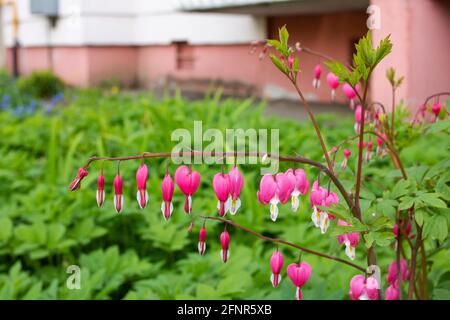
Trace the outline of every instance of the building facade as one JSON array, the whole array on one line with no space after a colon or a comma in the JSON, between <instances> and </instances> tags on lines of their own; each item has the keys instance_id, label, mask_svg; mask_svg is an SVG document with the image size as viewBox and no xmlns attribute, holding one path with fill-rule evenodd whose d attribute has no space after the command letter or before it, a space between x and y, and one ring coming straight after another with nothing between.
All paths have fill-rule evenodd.
<instances>
[{"instance_id":1,"label":"building facade","mask_svg":"<svg viewBox=\"0 0 450 320\"><path fill-rule=\"evenodd\" d=\"M386 69L391 66L407 78L398 95L414 105L419 104L428 94L450 89L450 6L447 0L434 0L266 0L157 0L57 0L57 14L52 17L36 13L30 2L43 0L16 0L18 11L19 71L25 75L37 69L51 69L68 83L77 86L97 85L111 79L118 79L125 86L153 87L171 82L205 84L211 81L234 83L252 88L252 93L269 98L283 98L295 96L288 82L267 59L260 61L257 53L252 53L250 42L276 36L280 26L287 25L293 40L347 62L351 60L354 42L367 32L368 19L377 18L378 28L373 30L375 42L390 33L394 44L393 54L380 65L370 89L372 98L390 105L390 91L385 76ZM316 90L312 87L312 70L320 60L316 57L300 54L300 84L309 100L322 102L329 101L330 94L322 75L322 87ZM6 64L11 67L13 38L11 8L4 7L2 32L7 51ZM337 98L345 101L340 91Z\"/></svg>"}]
</instances>

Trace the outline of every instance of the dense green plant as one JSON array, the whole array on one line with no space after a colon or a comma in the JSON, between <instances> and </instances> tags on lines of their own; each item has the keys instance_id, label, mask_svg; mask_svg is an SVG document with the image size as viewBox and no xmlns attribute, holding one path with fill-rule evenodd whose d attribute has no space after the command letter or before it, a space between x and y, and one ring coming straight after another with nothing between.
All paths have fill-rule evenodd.
<instances>
[{"instance_id":1,"label":"dense green plant","mask_svg":"<svg viewBox=\"0 0 450 320\"><path fill-rule=\"evenodd\" d=\"M64 90L65 85L63 81L58 77L50 70L43 71L33 71L29 76L23 77L19 79L17 84L19 89L23 92L32 96L33 97L41 99L47 99L52 97Z\"/></svg>"}]
</instances>

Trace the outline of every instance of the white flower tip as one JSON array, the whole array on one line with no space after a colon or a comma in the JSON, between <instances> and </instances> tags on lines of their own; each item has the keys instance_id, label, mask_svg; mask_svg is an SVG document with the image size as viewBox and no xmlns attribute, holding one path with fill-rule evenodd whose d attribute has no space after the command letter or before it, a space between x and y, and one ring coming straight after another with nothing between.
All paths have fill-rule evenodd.
<instances>
[{"instance_id":1,"label":"white flower tip","mask_svg":"<svg viewBox=\"0 0 450 320\"><path fill-rule=\"evenodd\" d=\"M224 252L224 250L221 250L220 253L221 258L224 263L226 263L229 259L230 255L230 251L229 249Z\"/></svg>"},{"instance_id":2,"label":"white flower tip","mask_svg":"<svg viewBox=\"0 0 450 320\"><path fill-rule=\"evenodd\" d=\"M204 254L206 250L206 243L204 242L199 242L198 245L198 250L200 255L204 255Z\"/></svg>"},{"instance_id":3,"label":"white flower tip","mask_svg":"<svg viewBox=\"0 0 450 320\"><path fill-rule=\"evenodd\" d=\"M276 204L271 204L270 207L270 214L271 220L275 222L277 220L278 214L278 208Z\"/></svg>"}]
</instances>

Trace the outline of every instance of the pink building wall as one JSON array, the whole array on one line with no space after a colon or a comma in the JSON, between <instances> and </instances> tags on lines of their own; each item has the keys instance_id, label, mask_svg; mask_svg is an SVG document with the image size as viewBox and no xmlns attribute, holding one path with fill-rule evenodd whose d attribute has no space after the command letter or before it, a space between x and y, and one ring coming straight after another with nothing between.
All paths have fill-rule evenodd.
<instances>
[{"instance_id":1,"label":"pink building wall","mask_svg":"<svg viewBox=\"0 0 450 320\"><path fill-rule=\"evenodd\" d=\"M450 91L450 61L449 57L450 47L450 2L442 0L372 0L372 3L380 7L381 19L381 30L374 30L374 39L375 43L390 34L394 45L392 53L379 66L377 70L373 75L373 84L371 88L372 97L385 104L387 108L391 109L391 92L389 84L385 77L386 69L392 66L397 70L398 75L406 76L404 82L396 95L400 98L404 98L411 108L415 109L423 102L427 96L440 91Z\"/></svg>"},{"instance_id":2,"label":"pink building wall","mask_svg":"<svg viewBox=\"0 0 450 320\"><path fill-rule=\"evenodd\" d=\"M80 86L98 85L103 81L115 78L119 79L125 86L130 86L136 83L137 79L136 73L138 52L136 47L119 47L114 46L110 47L36 47L20 48L19 59L19 67L21 74L29 74L35 70L40 70L51 69L69 85ZM11 50L8 50L7 63L11 69L12 62Z\"/></svg>"},{"instance_id":3,"label":"pink building wall","mask_svg":"<svg viewBox=\"0 0 450 320\"><path fill-rule=\"evenodd\" d=\"M258 58L259 51L253 54L250 53L250 44L245 45L197 45L191 47L193 62L191 68L177 69L177 49L175 45L163 46L150 46L139 49L139 64L138 72L140 83L150 83L156 79L169 75L183 79L197 78L202 79L221 79L230 81L237 80L253 84L261 95L267 85L274 85L290 92L295 92L286 77L275 68L267 57L261 62ZM350 61L353 51L353 42L365 33L365 13L357 12L312 15L279 17L269 19L269 37L277 37L279 27L286 24L290 31L290 36L293 41L301 40L303 45L325 52L329 52L337 59ZM330 93L325 81L325 71L323 77L321 89L315 90L312 86L312 70L321 59L305 54L300 54L300 67L301 71L300 82L301 87L305 90L305 94L314 100L329 101ZM338 99L344 100L342 93L338 91Z\"/></svg>"}]
</instances>

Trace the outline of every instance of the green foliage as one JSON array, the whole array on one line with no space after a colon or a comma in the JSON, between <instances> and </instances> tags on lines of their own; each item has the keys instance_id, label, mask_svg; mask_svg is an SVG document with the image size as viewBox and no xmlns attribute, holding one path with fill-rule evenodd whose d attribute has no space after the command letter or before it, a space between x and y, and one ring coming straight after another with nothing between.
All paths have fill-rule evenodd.
<instances>
[{"instance_id":1,"label":"green foliage","mask_svg":"<svg viewBox=\"0 0 450 320\"><path fill-rule=\"evenodd\" d=\"M404 76L400 77L397 79L395 74L396 72L394 68L389 68L386 72L386 76L392 87L392 88L397 89L402 83L404 79Z\"/></svg>"},{"instance_id":2,"label":"green foliage","mask_svg":"<svg viewBox=\"0 0 450 320\"><path fill-rule=\"evenodd\" d=\"M169 137L176 128L186 128L193 134L193 120L203 121L203 132L209 128L274 128L280 130L280 154L298 154L320 161L324 160L310 124L264 116L264 106L256 104L251 100L221 100L219 93L200 101L188 101L179 96L158 100L147 94L130 94L104 95L99 91L90 89L71 92L72 100L68 106L46 114L42 112L20 119L7 112L0 113L0 202L0 299L199 299L292 299L295 290L286 276L276 291L271 286L269 261L274 245L259 240L241 231L231 228L230 261L224 265L219 258L220 245L217 238L224 226L208 221L207 251L204 257L197 254L198 231L202 222L197 221L192 235L185 230L193 217L183 214L184 196L177 190L174 196L174 214L169 222L165 222L160 211L161 198L160 185L166 165L164 160L150 159L149 208L139 210L135 198L135 171L139 162L123 162L121 168L124 184L125 209L119 216L114 212L112 201L112 181L116 172L115 163L105 163L106 201L100 210L95 203L96 179L102 163L93 163L79 191L69 194L67 187L75 172L90 156L139 154L145 151L169 151L174 144ZM405 125L397 130L400 152L411 178L403 183L387 158L377 158L363 167L370 179L364 182L361 202L365 225L355 221L341 198L340 205L329 208L329 212L351 223L354 227L331 227L328 238L312 227L309 197L302 197L299 214L292 214L288 206L280 206L280 217L275 224L269 218L268 208L260 205L255 196L259 180L259 166L244 165L240 167L245 177L245 186L241 194L242 206L233 220L258 232L346 259L343 248L335 239L336 234L358 230L365 231L366 245L376 243L380 267L385 272L392 259L392 227L397 207L411 198L420 206L416 219L421 216L428 250L441 250L435 239L446 243L448 212L442 206L442 200L447 206L449 193L447 133L440 131L424 134ZM348 283L356 270L306 253L303 258L313 266L313 275L304 290L304 297L310 299L348 299ZM202 175L202 184L194 198L194 215L215 213L216 200L211 184L213 175L220 170L220 165L195 165ZM337 120L334 114L318 117L319 126L326 131L327 145L335 145L353 133L352 117ZM445 292L445 276L434 271L436 266L445 266L447 256L437 253L430 268L434 285L433 294L440 298ZM65 271L70 264L81 267L81 290L69 290L66 285L69 274ZM354 191L353 181L356 163L353 156L346 170L338 174L349 191ZM363 266L366 262L365 249L362 243L358 246L355 263ZM287 263L297 259L297 252L280 246ZM302 166L312 182L317 176L317 170ZM292 164L281 163L280 172L288 169ZM343 155L337 154L336 164L341 161ZM327 178L322 176L322 186L327 184ZM176 167L170 163L169 170L173 173Z\"/></svg>"},{"instance_id":3,"label":"green foliage","mask_svg":"<svg viewBox=\"0 0 450 320\"><path fill-rule=\"evenodd\" d=\"M371 30L369 30L366 36L362 37L356 45L355 43L356 52L353 56L353 64L351 69L347 68L345 65L338 61L327 61L326 64L329 69L339 78L340 82L346 82L352 85L353 87L362 80L367 82L371 73L381 60L387 56L392 51L392 44L389 36L381 40L377 48L373 47Z\"/></svg>"},{"instance_id":4,"label":"green foliage","mask_svg":"<svg viewBox=\"0 0 450 320\"><path fill-rule=\"evenodd\" d=\"M63 81L55 75L52 71L48 70L49 71L36 71L32 72L29 76L20 78L17 83L19 90L36 98L42 99L46 99L50 98L60 92L63 91L65 86Z\"/></svg>"},{"instance_id":5,"label":"green foliage","mask_svg":"<svg viewBox=\"0 0 450 320\"><path fill-rule=\"evenodd\" d=\"M289 66L287 62L289 58L293 53L294 49L288 45L289 34L287 29L285 25L279 29L279 39L267 39L267 45L274 48L279 55L271 53L269 56L274 65L284 74L290 76L290 72L297 74L299 71L299 61L298 57L294 57L293 64Z\"/></svg>"}]
</instances>

